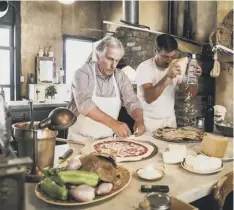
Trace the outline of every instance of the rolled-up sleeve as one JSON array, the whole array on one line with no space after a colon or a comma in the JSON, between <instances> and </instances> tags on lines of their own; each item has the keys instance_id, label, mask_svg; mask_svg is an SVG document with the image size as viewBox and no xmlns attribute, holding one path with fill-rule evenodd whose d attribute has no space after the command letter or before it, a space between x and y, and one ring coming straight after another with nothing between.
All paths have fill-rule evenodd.
<instances>
[{"instance_id":1,"label":"rolled-up sleeve","mask_svg":"<svg viewBox=\"0 0 234 210\"><path fill-rule=\"evenodd\" d=\"M92 100L93 90L93 84L90 80L90 75L86 72L81 69L78 69L75 73L72 85L72 91L73 95L77 108L78 112L86 116L89 112L97 106Z\"/></svg>"},{"instance_id":2,"label":"rolled-up sleeve","mask_svg":"<svg viewBox=\"0 0 234 210\"><path fill-rule=\"evenodd\" d=\"M137 97L136 93L134 92L132 84L128 77L125 73L120 71L119 78L119 84L121 96L122 99L125 107L129 115L131 115L131 114L134 110L138 108L142 109L141 103Z\"/></svg>"}]
</instances>

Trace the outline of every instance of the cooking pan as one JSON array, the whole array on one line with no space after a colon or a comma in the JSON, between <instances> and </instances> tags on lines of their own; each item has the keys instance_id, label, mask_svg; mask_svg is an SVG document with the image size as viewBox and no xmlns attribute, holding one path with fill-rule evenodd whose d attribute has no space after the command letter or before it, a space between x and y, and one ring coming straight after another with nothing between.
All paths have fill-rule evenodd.
<instances>
[{"instance_id":1,"label":"cooking pan","mask_svg":"<svg viewBox=\"0 0 234 210\"><path fill-rule=\"evenodd\" d=\"M215 124L216 128L220 133L224 135L224 136L233 137L233 127L229 127L224 125Z\"/></svg>"}]
</instances>

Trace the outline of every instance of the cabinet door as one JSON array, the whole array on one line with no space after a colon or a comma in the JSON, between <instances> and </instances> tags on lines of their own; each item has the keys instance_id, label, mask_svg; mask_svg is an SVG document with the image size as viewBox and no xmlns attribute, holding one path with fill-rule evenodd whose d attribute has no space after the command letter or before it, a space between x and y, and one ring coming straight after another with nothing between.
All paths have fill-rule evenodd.
<instances>
[{"instance_id":1,"label":"cabinet door","mask_svg":"<svg viewBox=\"0 0 234 210\"><path fill-rule=\"evenodd\" d=\"M37 101L44 101L45 99L45 92L46 86L44 85L37 85L35 89L35 93L36 97L35 97Z\"/></svg>"},{"instance_id":2,"label":"cabinet door","mask_svg":"<svg viewBox=\"0 0 234 210\"><path fill-rule=\"evenodd\" d=\"M64 87L65 93L64 101L70 101L71 95L71 85L67 85Z\"/></svg>"},{"instance_id":3,"label":"cabinet door","mask_svg":"<svg viewBox=\"0 0 234 210\"><path fill-rule=\"evenodd\" d=\"M44 101L45 99L45 91L46 85L38 84L30 84L29 87L29 99L33 100L34 101Z\"/></svg>"}]
</instances>

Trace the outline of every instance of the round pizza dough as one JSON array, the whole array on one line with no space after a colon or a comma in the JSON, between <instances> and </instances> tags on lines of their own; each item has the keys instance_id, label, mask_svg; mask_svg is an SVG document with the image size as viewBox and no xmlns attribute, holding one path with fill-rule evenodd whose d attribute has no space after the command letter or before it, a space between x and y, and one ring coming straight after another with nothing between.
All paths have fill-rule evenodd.
<instances>
[{"instance_id":1,"label":"round pizza dough","mask_svg":"<svg viewBox=\"0 0 234 210\"><path fill-rule=\"evenodd\" d=\"M138 161L151 155L154 150L153 146L149 144L137 141L127 140L116 140L112 138L107 138L107 139L95 141L92 145L92 151L94 151L100 153L107 153L115 157L116 158L116 162L133 161Z\"/></svg>"}]
</instances>

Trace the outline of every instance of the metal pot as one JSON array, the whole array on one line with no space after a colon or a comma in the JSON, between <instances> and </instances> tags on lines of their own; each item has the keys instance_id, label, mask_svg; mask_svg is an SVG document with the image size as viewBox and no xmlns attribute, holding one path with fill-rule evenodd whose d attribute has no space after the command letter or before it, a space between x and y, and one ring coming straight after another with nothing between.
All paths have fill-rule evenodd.
<instances>
[{"instance_id":1,"label":"metal pot","mask_svg":"<svg viewBox=\"0 0 234 210\"><path fill-rule=\"evenodd\" d=\"M54 152L57 132L55 131L50 130L47 128L43 129L36 129L37 133L37 146L36 144L37 149L36 153L35 153L37 157L37 166L42 169L53 166L54 156ZM18 147L18 156L20 157L24 157L28 156L29 157L33 160L33 129L29 129L29 126L30 122L19 122L21 123L16 123L12 125L13 130L12 133L13 138L16 140ZM39 123L35 122L35 125Z\"/></svg>"}]
</instances>

